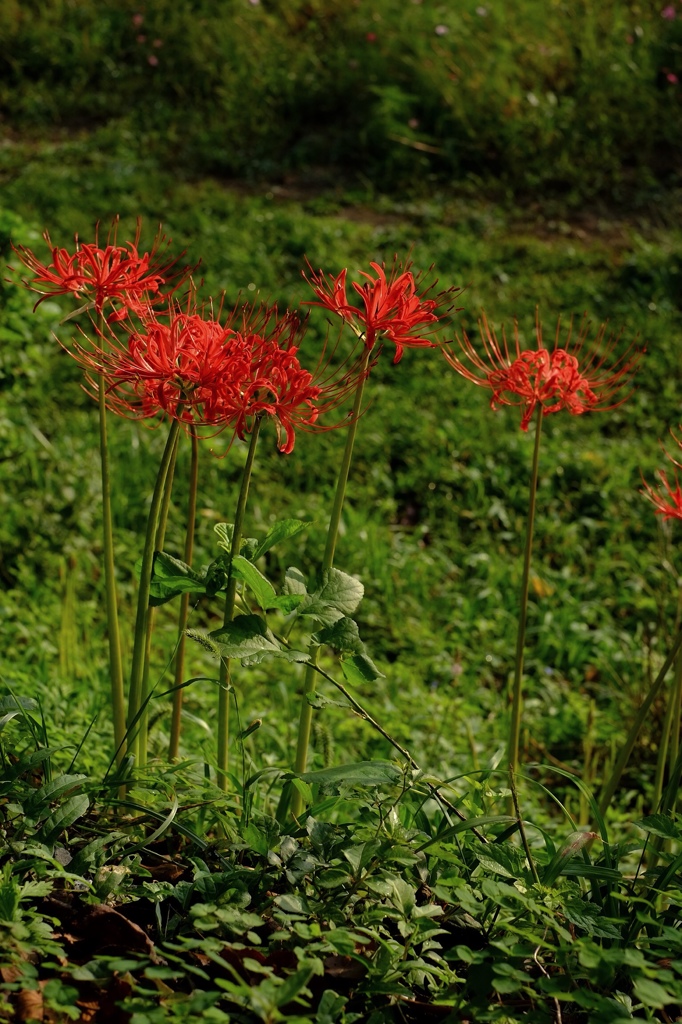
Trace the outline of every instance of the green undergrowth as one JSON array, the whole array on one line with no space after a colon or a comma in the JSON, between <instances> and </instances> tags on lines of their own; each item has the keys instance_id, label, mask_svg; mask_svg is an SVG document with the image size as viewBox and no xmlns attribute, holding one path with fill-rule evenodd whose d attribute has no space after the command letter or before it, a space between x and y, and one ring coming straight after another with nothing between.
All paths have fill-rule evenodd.
<instances>
[{"instance_id":1,"label":"green undergrowth","mask_svg":"<svg viewBox=\"0 0 682 1024\"><path fill-rule=\"evenodd\" d=\"M579 831L568 813L549 831L498 812L505 776L490 770L470 773L433 795L426 776L378 759L305 774L298 784L314 787L315 795L305 820L285 827L259 810L269 774L245 774L228 798L202 776L199 765L154 765L121 798L114 772L97 782L83 771L81 751L57 750L41 706L11 697L3 702L3 873L0 879L0 926L2 949L0 1020L165 1022L199 1020L243 1023L289 1021L311 1024L440 1020L605 1022L671 1020L682 1002L682 943L679 935L681 827L666 813L638 819L621 841L612 838L594 803L590 804L596 831ZM533 771L523 779L524 790L538 786Z\"/></svg>"}]
</instances>

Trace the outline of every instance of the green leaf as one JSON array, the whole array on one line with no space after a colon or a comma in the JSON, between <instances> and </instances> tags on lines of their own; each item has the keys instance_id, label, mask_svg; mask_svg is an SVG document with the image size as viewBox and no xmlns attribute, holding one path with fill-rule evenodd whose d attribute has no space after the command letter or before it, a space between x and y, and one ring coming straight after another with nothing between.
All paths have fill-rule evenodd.
<instances>
[{"instance_id":1,"label":"green leaf","mask_svg":"<svg viewBox=\"0 0 682 1024\"><path fill-rule=\"evenodd\" d=\"M252 562L240 555L232 560L233 571L243 580L255 596L258 603L263 611L273 606L276 600L276 594L273 586Z\"/></svg>"},{"instance_id":2,"label":"green leaf","mask_svg":"<svg viewBox=\"0 0 682 1024\"><path fill-rule=\"evenodd\" d=\"M516 850L508 844L504 845L489 844L477 851L477 858L481 866L486 870L508 878L518 879L524 876L524 859L520 850Z\"/></svg>"},{"instance_id":3,"label":"green leaf","mask_svg":"<svg viewBox=\"0 0 682 1024\"><path fill-rule=\"evenodd\" d=\"M31 771L43 762L50 759L51 755L56 752L54 749L41 748L21 757L17 763L11 766L6 769L6 775L7 779L17 779L27 772Z\"/></svg>"},{"instance_id":4,"label":"green leaf","mask_svg":"<svg viewBox=\"0 0 682 1024\"><path fill-rule=\"evenodd\" d=\"M19 710L15 710L17 711L10 712L6 714L0 718L0 732L2 732L8 723L13 719L23 713Z\"/></svg>"},{"instance_id":5,"label":"green leaf","mask_svg":"<svg viewBox=\"0 0 682 1024\"><path fill-rule=\"evenodd\" d=\"M97 838L78 851L69 864L69 870L74 874L83 874L97 866L104 859L103 854L106 848L122 839L129 839L128 834L120 831L111 831Z\"/></svg>"},{"instance_id":6,"label":"green leaf","mask_svg":"<svg viewBox=\"0 0 682 1024\"><path fill-rule=\"evenodd\" d=\"M87 812L89 805L89 799L84 793L70 798L50 815L45 821L36 838L39 842L50 843L60 835L63 830L69 827Z\"/></svg>"},{"instance_id":7,"label":"green leaf","mask_svg":"<svg viewBox=\"0 0 682 1024\"><path fill-rule=\"evenodd\" d=\"M0 714L16 709L21 709L33 711L39 709L38 702L32 698L11 695L0 698Z\"/></svg>"},{"instance_id":8,"label":"green leaf","mask_svg":"<svg viewBox=\"0 0 682 1024\"><path fill-rule=\"evenodd\" d=\"M350 658L343 658L340 663L342 672L346 681L352 685L359 686L365 683L371 683L385 676L380 672L369 657L364 653L351 656Z\"/></svg>"},{"instance_id":9,"label":"green leaf","mask_svg":"<svg viewBox=\"0 0 682 1024\"><path fill-rule=\"evenodd\" d=\"M150 586L150 606L158 606L183 593L198 593L202 594L206 592L206 580L185 563L164 552L154 552L152 578Z\"/></svg>"},{"instance_id":10,"label":"green leaf","mask_svg":"<svg viewBox=\"0 0 682 1024\"><path fill-rule=\"evenodd\" d=\"M682 830L669 816L661 814L654 814L635 822L637 826L645 831L662 838L669 839L667 838L677 839L682 838Z\"/></svg>"},{"instance_id":11,"label":"green leaf","mask_svg":"<svg viewBox=\"0 0 682 1024\"><path fill-rule=\"evenodd\" d=\"M88 777L83 774L75 774L73 775L63 774L46 783L35 792L27 803L27 807L36 808L49 803L55 800L71 790L82 787L83 783Z\"/></svg>"},{"instance_id":12,"label":"green leaf","mask_svg":"<svg viewBox=\"0 0 682 1024\"><path fill-rule=\"evenodd\" d=\"M218 538L218 545L229 554L231 553L232 543L234 528L233 524L223 523L218 523L214 525L214 531Z\"/></svg>"},{"instance_id":13,"label":"green leaf","mask_svg":"<svg viewBox=\"0 0 682 1024\"><path fill-rule=\"evenodd\" d=\"M297 997L309 982L313 975L324 975L324 967L321 960L311 959L301 961L301 967L286 979L280 988L276 990L276 1005L280 1007L285 1006Z\"/></svg>"},{"instance_id":14,"label":"green leaf","mask_svg":"<svg viewBox=\"0 0 682 1024\"><path fill-rule=\"evenodd\" d=\"M364 652L364 644L360 638L359 631L357 624L352 618L345 616L335 621L332 625L327 626L313 634L311 638L313 643L320 646L327 645L339 652L351 654L360 654Z\"/></svg>"},{"instance_id":15,"label":"green leaf","mask_svg":"<svg viewBox=\"0 0 682 1024\"><path fill-rule=\"evenodd\" d=\"M328 707L338 707L349 708L353 706L347 700L343 699L339 700L331 699L318 692L309 692L305 694L307 702L310 706L318 710Z\"/></svg>"},{"instance_id":16,"label":"green leaf","mask_svg":"<svg viewBox=\"0 0 682 1024\"><path fill-rule=\"evenodd\" d=\"M230 555L231 554L234 528L233 524L227 523L219 523L214 525L214 531L218 537L218 545ZM256 549L258 541L254 538L245 538L241 540L239 554L253 560L253 553Z\"/></svg>"},{"instance_id":17,"label":"green leaf","mask_svg":"<svg viewBox=\"0 0 682 1024\"><path fill-rule=\"evenodd\" d=\"M419 846L416 852L419 852L430 847L434 847L434 844L440 844L452 837L471 828L481 828L487 825L494 825L501 824L510 825L515 823L516 819L510 816L504 815L484 815L467 819L445 829L431 839ZM432 852L438 853L438 846L436 846Z\"/></svg>"},{"instance_id":18,"label":"green leaf","mask_svg":"<svg viewBox=\"0 0 682 1024\"><path fill-rule=\"evenodd\" d=\"M335 787L342 784L375 786L388 785L396 785L401 782L403 775L402 771L391 762L378 760L359 762L312 772L302 773L298 776L310 785L318 784L324 787Z\"/></svg>"},{"instance_id":19,"label":"green leaf","mask_svg":"<svg viewBox=\"0 0 682 1024\"><path fill-rule=\"evenodd\" d=\"M240 615L220 629L210 633L209 637L216 645L224 657L241 659L244 665L259 664L267 655L293 662L307 662L308 653L284 649L269 629L264 619L255 615Z\"/></svg>"},{"instance_id":20,"label":"green leaf","mask_svg":"<svg viewBox=\"0 0 682 1024\"><path fill-rule=\"evenodd\" d=\"M258 559L280 541L294 536L309 528L313 524L309 521L303 521L296 519L285 519L277 522L270 528L264 539L260 543L255 550L252 557L254 561Z\"/></svg>"},{"instance_id":21,"label":"green leaf","mask_svg":"<svg viewBox=\"0 0 682 1024\"><path fill-rule=\"evenodd\" d=\"M581 851L587 843L598 838L597 833L586 831L578 831L569 835L567 842L556 854L544 870L542 880L545 885L552 885L563 871L567 863Z\"/></svg>"},{"instance_id":22,"label":"green leaf","mask_svg":"<svg viewBox=\"0 0 682 1024\"><path fill-rule=\"evenodd\" d=\"M568 922L581 929L591 936L597 937L619 939L620 931L615 925L604 918L603 908L578 897L571 897L565 901L563 908L564 914Z\"/></svg>"},{"instance_id":23,"label":"green leaf","mask_svg":"<svg viewBox=\"0 0 682 1024\"><path fill-rule=\"evenodd\" d=\"M283 594L303 598L308 597L306 580L302 573L296 567L290 567L286 570L283 588Z\"/></svg>"},{"instance_id":24,"label":"green leaf","mask_svg":"<svg viewBox=\"0 0 682 1024\"><path fill-rule=\"evenodd\" d=\"M357 579L335 568L322 571L316 590L300 607L299 614L316 618L324 625L331 625L344 616L351 616L356 610L364 594L364 587Z\"/></svg>"},{"instance_id":25,"label":"green leaf","mask_svg":"<svg viewBox=\"0 0 682 1024\"><path fill-rule=\"evenodd\" d=\"M288 614L296 609L304 599L304 595L292 595L284 594L276 597L269 607L282 611L284 614Z\"/></svg>"},{"instance_id":26,"label":"green leaf","mask_svg":"<svg viewBox=\"0 0 682 1024\"><path fill-rule=\"evenodd\" d=\"M634 983L634 989L637 999L646 1007L659 1009L670 1003L676 1002L676 997L670 994L663 986L656 982L647 978L638 978Z\"/></svg>"}]
</instances>

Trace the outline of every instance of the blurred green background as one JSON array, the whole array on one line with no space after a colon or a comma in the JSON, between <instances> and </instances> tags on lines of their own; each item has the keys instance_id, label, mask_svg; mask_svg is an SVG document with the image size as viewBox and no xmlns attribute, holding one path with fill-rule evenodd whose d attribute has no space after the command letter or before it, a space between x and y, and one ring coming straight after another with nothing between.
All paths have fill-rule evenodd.
<instances>
[{"instance_id":1,"label":"blurred green background","mask_svg":"<svg viewBox=\"0 0 682 1024\"><path fill-rule=\"evenodd\" d=\"M418 269L434 264L442 285L466 285L456 323L474 333L481 306L497 326L519 316L522 337L531 340L536 303L545 324L584 313L648 347L635 392L621 408L589 417L548 417L541 461L536 554L529 621L526 755L581 767L587 742L594 779L604 770L674 630L682 568L676 564L676 524L660 525L638 488L665 461L658 444L680 422L682 5L608 2L368 0L138 0L5 0L0 9L0 242L4 263L14 264L10 239L47 256L42 230L66 247L121 214L121 239L132 236L139 215L148 245L159 221L191 262L202 259L203 295L265 299L296 307L311 296L301 277L305 257L331 274L346 266L354 279L371 261L410 255ZM363 637L387 678L361 699L433 770L447 774L496 759L504 744L506 692L512 665L532 435L521 434L516 410L490 412L488 396L450 371L436 352L411 351L396 368L385 353L370 382L338 552L338 566L363 578L367 594L359 615ZM42 694L56 731L70 738L97 711L104 758L108 737L95 409L80 389L80 371L54 340L55 332L67 345L75 325L59 325L69 302L44 302L33 315L33 297L6 271L0 284L0 632L4 678L28 695ZM266 438L254 480L249 533L261 534L275 517L300 516L316 521L267 565L278 587L286 564L316 571L343 437L335 433L301 437L285 459ZM117 542L124 621L130 622L135 563L163 433L120 420L112 424ZM246 716L263 716L264 726L249 742L257 764L288 762L301 680L261 667L239 680ZM216 442L204 445L197 561L215 556L214 522L231 519L244 452L238 443L224 460ZM391 755L384 742L337 709L317 716L316 761ZM187 750L211 749L213 693L194 687L188 694ZM653 770L663 699L640 745L625 800L644 801ZM182 450L167 549L181 553L188 455ZM160 612L156 672L161 674L174 643L174 611L168 605ZM315 310L303 356L313 362L328 324ZM158 707L152 740L155 752L164 752L168 709ZM190 625L211 627L220 609L199 606ZM214 671L199 648L193 652L195 674Z\"/></svg>"}]
</instances>

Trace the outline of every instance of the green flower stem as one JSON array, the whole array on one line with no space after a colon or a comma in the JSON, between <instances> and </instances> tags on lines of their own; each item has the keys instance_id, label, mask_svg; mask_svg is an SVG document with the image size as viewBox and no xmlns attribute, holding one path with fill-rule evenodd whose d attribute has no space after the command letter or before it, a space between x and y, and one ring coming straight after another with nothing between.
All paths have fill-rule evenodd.
<instances>
[{"instance_id":1,"label":"green flower stem","mask_svg":"<svg viewBox=\"0 0 682 1024\"><path fill-rule=\"evenodd\" d=\"M229 762L229 705L230 659L224 657L221 661L219 680L218 737L217 765L218 769L218 787L225 792L229 789L227 773ZM247 458L243 471L235 518L230 555L231 560L239 554L244 520L249 488L262 418L257 416L253 424ZM237 581L230 571L226 593L224 615L224 625L231 623L234 613Z\"/></svg>"},{"instance_id":2,"label":"green flower stem","mask_svg":"<svg viewBox=\"0 0 682 1024\"><path fill-rule=\"evenodd\" d=\"M682 659L678 657L675 663L674 677L670 687L664 718L660 732L652 802L652 812L656 812L660 806L663 790L663 785L667 762L668 762L672 728L675 711L676 697L679 681L682 676ZM674 764L675 758L670 763Z\"/></svg>"},{"instance_id":3,"label":"green flower stem","mask_svg":"<svg viewBox=\"0 0 682 1024\"><path fill-rule=\"evenodd\" d=\"M512 707L508 749L508 765L512 777L518 770L521 720L522 712L522 689L524 654L532 547L535 513L543 409L540 402L537 407L535 440L532 463L522 581L512 697Z\"/></svg>"},{"instance_id":4,"label":"green flower stem","mask_svg":"<svg viewBox=\"0 0 682 1024\"><path fill-rule=\"evenodd\" d=\"M178 420L174 419L171 424L168 437L158 472L149 510L138 592L138 597L128 703L128 720L129 728L140 708L145 658L150 589L153 566L153 561L159 516L166 481L180 425ZM139 744L136 737L131 744L136 754L139 750Z\"/></svg>"},{"instance_id":5,"label":"green flower stem","mask_svg":"<svg viewBox=\"0 0 682 1024\"><path fill-rule=\"evenodd\" d=\"M116 585L111 502L111 487L107 427L107 413L105 400L106 384L103 375L98 375L98 393L101 469L103 543L105 592L109 653L109 666L116 761L120 764L126 752L126 729L125 700ZM100 317L100 332L103 332L103 317Z\"/></svg>"},{"instance_id":6,"label":"green flower stem","mask_svg":"<svg viewBox=\"0 0 682 1024\"><path fill-rule=\"evenodd\" d=\"M604 814L609 806L631 754L642 725L651 706L658 694L672 665L675 661L682 647L682 630L680 630L675 639L673 646L638 711L609 778L605 784L599 802L600 813Z\"/></svg>"},{"instance_id":7,"label":"green flower stem","mask_svg":"<svg viewBox=\"0 0 682 1024\"><path fill-rule=\"evenodd\" d=\"M670 777L672 778L674 768L678 761L680 746L680 736L682 712L682 655L677 658L675 669L675 681L671 703L672 707L671 733L669 753ZM671 806L672 814L676 809L676 797L672 797Z\"/></svg>"},{"instance_id":8,"label":"green flower stem","mask_svg":"<svg viewBox=\"0 0 682 1024\"><path fill-rule=\"evenodd\" d=\"M181 597L178 627L178 641L175 661L174 680L175 690L173 695L172 716L168 759L172 762L177 759L179 755L183 693L182 685L184 673L184 662L186 641L185 630L187 624L190 594L185 592ZM193 428L190 433L191 441L191 457L187 519L184 553L184 560L187 565L192 565L197 501L199 444Z\"/></svg>"},{"instance_id":9,"label":"green flower stem","mask_svg":"<svg viewBox=\"0 0 682 1024\"><path fill-rule=\"evenodd\" d=\"M156 608L149 607L147 617L144 660L140 704L143 709L139 724L139 739L138 743L139 765L146 765L147 761L148 739L148 712L149 684L151 645L156 615ZM154 551L160 551L164 549L165 536L172 491L179 436L179 432L176 436L164 486L163 497L159 514L154 547Z\"/></svg>"},{"instance_id":10,"label":"green flower stem","mask_svg":"<svg viewBox=\"0 0 682 1024\"><path fill-rule=\"evenodd\" d=\"M337 481L336 491L331 513L322 565L323 570L332 568L339 528L362 403L365 383L372 350L367 347L362 363L351 416L346 438L346 443ZM317 683L317 661L319 649L312 646L310 650L311 661L306 668L303 687L303 695L299 723L294 769L298 774L306 771L312 721L313 710L307 699L307 693L315 691ZM296 818L300 815L303 805L301 794L294 790L292 797L292 813Z\"/></svg>"}]
</instances>

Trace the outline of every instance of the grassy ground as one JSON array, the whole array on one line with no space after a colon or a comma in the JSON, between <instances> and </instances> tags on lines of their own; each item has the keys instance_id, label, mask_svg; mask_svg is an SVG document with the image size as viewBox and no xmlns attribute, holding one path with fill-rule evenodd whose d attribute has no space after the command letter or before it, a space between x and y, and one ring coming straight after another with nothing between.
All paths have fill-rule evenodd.
<instances>
[{"instance_id":1,"label":"grassy ground","mask_svg":"<svg viewBox=\"0 0 682 1024\"><path fill-rule=\"evenodd\" d=\"M678 597L670 528L662 529L638 489L663 459L657 444L677 424L680 240L673 212L676 201L624 214L596 206L569 217L551 203L504 207L465 192L402 203L383 196L297 185L238 189L211 178L179 178L120 148L104 135L93 142L75 137L40 145L15 142L2 150L4 235L36 247L43 226L63 245L119 211L130 231L141 214L148 237L158 219L191 261L201 259L205 293L261 297L296 306L310 296L300 274L305 258L331 272L409 253L418 268L435 264L442 285L466 285L456 323L474 331L481 306L497 325L518 316L524 336L530 337L536 303L550 329L559 313L609 320L626 345L638 336L648 349L635 392L618 410L580 418L550 417L543 442L528 654L527 757L549 754L569 766L581 763L586 732L598 750L597 774L604 768L670 636ZM365 581L362 632L387 678L365 697L377 715L441 774L494 759L503 742L504 718L500 714L511 666L532 438L520 433L515 410L491 412L485 394L450 372L434 352L408 352L397 367L384 357L373 374L352 477L337 564ZM6 288L4 433L12 458L3 463L4 644L15 653L5 672L25 693L43 693L56 729L72 728L75 693L81 725L100 708L97 730L106 737L95 442L95 409L79 388L79 372L50 337L60 314L51 302L31 316L29 296L8 284ZM254 480L249 529L256 534L281 515L312 518L315 526L276 557L275 577L290 563L310 572L318 561L341 438L334 433L299 437L292 457L278 456L268 438ZM163 437L123 421L113 423L115 512L122 589L127 606L149 487ZM286 761L296 713L297 681L261 671L241 681L245 717L263 717L252 751L257 764ZM215 556L214 522L230 519L244 453L238 444L225 459L214 459L205 444L199 519L199 561ZM382 741L337 710L320 715L316 756L329 758L325 715L333 716L334 760L388 752ZM212 696L196 687L189 695L188 750L210 731ZM629 800L644 801L658 732L655 720L639 752ZM186 452L182 452L167 549L180 554ZM160 672L173 645L174 618L164 607L158 628L167 645L156 666ZM152 747L161 754L169 718L160 710ZM325 329L324 318L313 311L310 355ZM218 612L201 606L190 625L203 626ZM206 672L205 656L197 650L195 672Z\"/></svg>"},{"instance_id":2,"label":"grassy ground","mask_svg":"<svg viewBox=\"0 0 682 1024\"><path fill-rule=\"evenodd\" d=\"M5 0L0 6L0 262L16 265L11 241L44 254L41 231L65 247L121 216L121 241L141 219L147 245L160 223L197 270L203 294L299 306L313 296L300 274L306 263L355 278L372 261L411 257L417 269L433 265L443 287L462 285L461 306L441 338L475 328L481 311L532 340L536 305L546 329L584 314L646 349L633 392L619 408L590 415L546 417L543 431L527 639L519 805L511 816L505 753L533 434L519 431L519 410L490 410L488 394L453 373L437 351L407 351L397 367L384 352L369 380L335 563L364 582L359 630L383 677L351 690L381 726L350 711L327 681L314 720L306 820L274 817L284 772L292 763L303 678L298 666L277 662L236 668L230 792L215 786L216 662L200 643L189 646L184 730L180 763L167 764L169 698L152 701L149 764L123 790L114 774L107 675L96 409L66 348L78 330L58 301L34 302L9 270L0 281L0 1020L168 1024L192 1020L233 1024L592 1023L682 1020L682 854L675 779L655 806L655 771L670 691L655 701L606 818L593 802L680 622L678 523L661 523L640 489L666 461L660 447L679 426L682 245L679 180L682 16L679 4L548 0L349 3L345 0L123 0ZM320 564L343 433L299 434L292 455L280 455L266 430L252 483L245 533L261 538L275 519L303 517L311 527L270 551L261 565L279 590L289 565L312 577ZM111 416L114 525L126 665L132 644L135 580L151 487L165 437ZM196 563L209 563L218 552L215 524L232 520L246 448L217 438L202 443ZM183 437L165 547L182 552L190 452ZM163 691L176 638L176 606L159 607L151 672ZM314 364L329 327L315 308L301 358ZM188 623L199 632L220 624L221 603L202 597ZM413 771L405 747L426 772Z\"/></svg>"}]
</instances>

